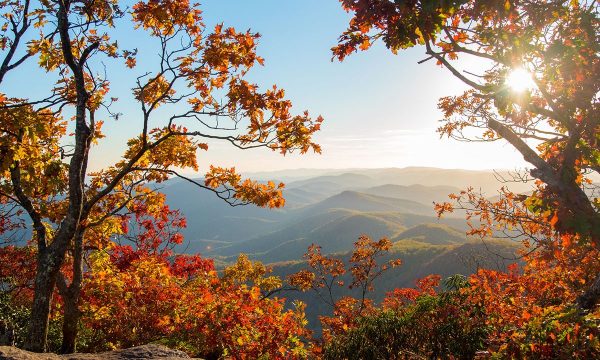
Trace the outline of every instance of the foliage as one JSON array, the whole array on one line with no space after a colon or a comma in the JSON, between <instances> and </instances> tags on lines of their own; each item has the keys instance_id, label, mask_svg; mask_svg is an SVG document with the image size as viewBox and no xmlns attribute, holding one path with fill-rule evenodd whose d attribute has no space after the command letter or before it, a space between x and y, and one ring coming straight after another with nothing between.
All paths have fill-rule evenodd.
<instances>
[{"instance_id":1,"label":"foliage","mask_svg":"<svg viewBox=\"0 0 600 360\"><path fill-rule=\"evenodd\" d=\"M27 303L22 303L23 299L22 294L18 294L6 292L0 292L0 345L6 345L10 346L23 347L28 333L28 326L30 319L31 311ZM51 319L49 326L48 346L51 351L59 351L61 343L61 324L60 319Z\"/></svg>"},{"instance_id":2,"label":"foliage","mask_svg":"<svg viewBox=\"0 0 600 360\"><path fill-rule=\"evenodd\" d=\"M470 88L461 95L442 98L438 106L444 112L445 124L438 130L441 134L464 140L495 141L503 137L535 168L529 174L538 180L536 191L527 198L501 193L519 202L530 212L540 217L556 231L578 235L577 242L598 244L600 218L597 199L587 197L585 190L593 186L588 174L600 172L598 136L600 126L597 115L599 86L597 81L600 61L598 54L598 4L594 1L491 1L481 0L392 2L364 0L341 1L345 9L354 13L348 29L340 38L340 44L332 50L341 60L357 49L367 50L373 41L381 39L392 51L421 44L425 46L429 59L435 59ZM485 61L480 75L460 71L453 61L459 57L475 57ZM514 69L525 71L532 84L524 92L513 89L507 79Z\"/></svg>"},{"instance_id":3,"label":"foliage","mask_svg":"<svg viewBox=\"0 0 600 360\"><path fill-rule=\"evenodd\" d=\"M295 310L284 310L283 300L263 298L260 287L233 284L217 275L209 260L182 271L181 263L189 264L189 258L183 259L179 257L169 263L154 255L143 256L130 262L126 268L117 265L111 257L102 253L97 253L92 257L91 274L84 285L83 325L90 329L92 341L87 350L93 351L134 346L157 341L181 348L194 355L212 358L229 357L239 359L267 356L271 358L300 358L306 351L301 340L306 334L303 311L301 307Z\"/></svg>"},{"instance_id":4,"label":"foliage","mask_svg":"<svg viewBox=\"0 0 600 360\"><path fill-rule=\"evenodd\" d=\"M325 344L324 357L328 359L362 358L377 359L436 358L472 359L484 346L488 331L488 327L485 322L485 313L481 306L475 306L468 301L468 296L461 291L465 281L460 278L458 286L437 294L435 289L439 284L440 276L430 276L418 281L415 289L397 289L389 293L381 307L371 315L360 318L356 327L340 333L329 342Z\"/></svg>"},{"instance_id":5,"label":"foliage","mask_svg":"<svg viewBox=\"0 0 600 360\"><path fill-rule=\"evenodd\" d=\"M128 236L127 221L144 207L158 223L138 222L147 229L144 234L160 242L164 225L177 220L178 214L164 208L164 198L156 192L156 185L174 177L179 177L215 194L234 206L248 204L272 208L283 207L282 184L262 183L241 177L234 168L211 166L201 182L182 176L181 170L199 171L198 154L209 150L208 142L224 142L240 149L263 147L281 153L321 151L312 137L324 120L320 117L312 118L306 111L295 115L283 89L273 86L263 90L247 79L248 72L265 61L256 53L259 35L250 31L241 32L222 24L207 28L199 4L184 0L142 0L129 4L118 0L88 1L58 1L2 0L0 14L0 84L10 77L12 81L34 70L43 70L51 85L39 89L40 98L19 98L17 94L0 94L0 208L9 210L0 217L0 234L31 223L32 242L37 248L38 260L29 340L25 347L37 351L44 351L53 292L56 285L64 301L64 352L73 352L82 284L84 257L94 250L111 249L111 238ZM136 122L139 129L126 144L122 157L113 164L94 172L88 172L89 160L98 149L97 145L111 133L103 133L103 124L118 121ZM136 28L155 43L159 56L144 58L144 68L136 61L144 50L119 48L122 35ZM130 85L131 93L123 93L111 88L112 77L123 70L138 73ZM123 97L138 105L138 114L114 113L114 103ZM135 252L119 247L120 255L134 263ZM180 239L163 239L169 244L180 243ZM157 208L165 209L164 215L156 214ZM151 239L137 239L147 245Z\"/></svg>"},{"instance_id":6,"label":"foliage","mask_svg":"<svg viewBox=\"0 0 600 360\"><path fill-rule=\"evenodd\" d=\"M144 205L136 208L134 224L126 223L130 230L109 247L90 252L82 286L81 321L77 343L80 350L93 352L157 342L181 349L193 355L209 358L304 358L308 352L305 342L311 335L306 329L303 304L298 304L292 309L287 308L283 298L267 298L264 294L281 285L280 278L267 275L271 270L260 263L250 261L243 255L220 276L216 272L212 260L204 259L197 255L175 255L171 247L181 241L178 227L185 224L184 219L164 205L152 216ZM36 256L34 248L5 247L1 253L7 261L0 263L1 282L12 285L3 292L2 316L15 331L17 345L22 346L31 314L29 308L33 294L29 285L34 275ZM60 325L63 315L64 297L56 292L51 321L49 349L56 351L60 349ZM17 279L25 279L22 285Z\"/></svg>"},{"instance_id":7,"label":"foliage","mask_svg":"<svg viewBox=\"0 0 600 360\"><path fill-rule=\"evenodd\" d=\"M27 324L30 314L26 306L17 306L8 293L0 293L0 343L3 345L14 345L18 346L23 344L27 330Z\"/></svg>"},{"instance_id":8,"label":"foliage","mask_svg":"<svg viewBox=\"0 0 600 360\"><path fill-rule=\"evenodd\" d=\"M347 267L342 260L334 256L323 255L320 246L312 244L304 256L311 270L302 270L289 276L288 280L291 285L303 291L312 290L316 292L323 301L332 307L336 306L333 291L334 287L343 287L345 284L341 277L348 272L351 276L351 280L348 286L349 289L358 288L361 292L361 298L357 305L359 313L368 306L366 297L367 293L373 291L373 281L391 267L400 266L401 262L398 258L378 265L377 260L390 250L392 244L389 239L383 238L376 242L363 234L354 244L354 248Z\"/></svg>"},{"instance_id":9,"label":"foliage","mask_svg":"<svg viewBox=\"0 0 600 360\"><path fill-rule=\"evenodd\" d=\"M445 119L438 133L460 140L475 141L507 140L533 168L526 174L515 174L513 181L534 180L534 191L529 195L516 194L504 187L493 200L471 188L450 196L452 201L436 205L439 215L459 209L466 211L472 234L485 238L499 235L523 241L525 266L520 272L515 267L507 272L482 270L469 279L470 286L460 292L467 294L469 301L484 309L490 331L486 346L500 358L594 358L600 350L597 340L598 304L600 300L600 271L598 254L600 243L600 202L591 175L600 173L600 124L598 115L599 69L599 10L597 1L498 1L476 0L438 1L407 1L341 0L343 8L354 14L333 53L340 60L358 50L366 50L380 38L392 52L422 44L428 57L423 62L433 59L469 87L462 95L441 98L439 104ZM461 71L458 57L479 59L480 69ZM518 72L527 85L519 89L511 83L511 77Z\"/></svg>"},{"instance_id":10,"label":"foliage","mask_svg":"<svg viewBox=\"0 0 600 360\"><path fill-rule=\"evenodd\" d=\"M290 285L302 291L310 290L315 292L321 300L333 309L333 316L319 316L323 330L323 342L327 343L338 334L356 326L358 321L363 317L372 313L374 309L372 300L367 298L367 293L374 291L373 282L390 268L400 266L401 262L399 259L392 259L381 264L377 261L388 252L393 244L386 238L375 241L363 234L354 244L354 248L347 264L335 256L329 256L321 254L321 247L314 244L309 247L307 252L304 256L310 269L302 270L289 276L288 281ZM351 276L347 287L351 289L355 288L359 290L359 298L347 297L335 298L334 289L346 286L342 276L347 273ZM315 346L313 350L313 356L320 356L321 347Z\"/></svg>"},{"instance_id":11,"label":"foliage","mask_svg":"<svg viewBox=\"0 0 600 360\"><path fill-rule=\"evenodd\" d=\"M592 358L600 349L599 334L600 314L597 309L588 313L581 313L573 304L578 292L574 290L573 282L582 284L592 276L588 272L586 261L592 260L598 267L598 257L594 255L595 259L586 259L581 267L570 266L566 269L560 265L551 267L544 260L530 259L521 273L515 266L505 273L487 270L481 270L469 278L468 296L471 303L484 307L486 315L486 321L491 330L488 340L489 349L500 357L571 358Z\"/></svg>"}]
</instances>

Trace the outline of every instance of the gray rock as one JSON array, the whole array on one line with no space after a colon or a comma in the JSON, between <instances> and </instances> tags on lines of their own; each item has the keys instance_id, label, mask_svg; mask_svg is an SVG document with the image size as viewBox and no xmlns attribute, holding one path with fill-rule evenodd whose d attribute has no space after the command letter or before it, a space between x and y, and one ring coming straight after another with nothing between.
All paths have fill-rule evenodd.
<instances>
[{"instance_id":1,"label":"gray rock","mask_svg":"<svg viewBox=\"0 0 600 360\"><path fill-rule=\"evenodd\" d=\"M127 349L95 354L73 354L67 355L45 354L39 354L26 351L17 348L4 346L0 346L0 360L130 360L134 359L143 360L150 360L154 359L167 360L190 359L188 355L182 351L170 349L160 345L151 344Z\"/></svg>"}]
</instances>

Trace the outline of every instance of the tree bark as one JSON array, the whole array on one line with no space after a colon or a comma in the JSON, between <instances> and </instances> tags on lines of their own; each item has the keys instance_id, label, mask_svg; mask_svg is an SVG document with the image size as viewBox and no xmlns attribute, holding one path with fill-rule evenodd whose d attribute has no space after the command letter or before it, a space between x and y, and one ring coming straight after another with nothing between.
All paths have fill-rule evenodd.
<instances>
[{"instance_id":1,"label":"tree bark","mask_svg":"<svg viewBox=\"0 0 600 360\"><path fill-rule=\"evenodd\" d=\"M62 342L60 352L62 354L70 354L76 352L76 341L78 333L78 325L80 316L79 307L79 296L74 297L66 297L64 300L64 315L62 331L63 331L62 338Z\"/></svg>"},{"instance_id":2,"label":"tree bark","mask_svg":"<svg viewBox=\"0 0 600 360\"><path fill-rule=\"evenodd\" d=\"M71 283L68 287L63 277L59 277L59 289L64 300L63 336L60 353L65 354L75 353L76 349L76 341L78 333L78 327L80 316L80 312L79 308L81 289L83 277L83 239L85 229L81 229L76 235L74 239L73 260L73 275Z\"/></svg>"},{"instance_id":3,"label":"tree bark","mask_svg":"<svg viewBox=\"0 0 600 360\"><path fill-rule=\"evenodd\" d=\"M54 288L56 281L56 277L62 263L62 259L60 255L50 251L46 251L38 256L38 263L35 281L35 288L34 299L31 311L29 334L24 346L26 350L34 352L46 352L49 321L49 316Z\"/></svg>"},{"instance_id":4,"label":"tree bark","mask_svg":"<svg viewBox=\"0 0 600 360\"><path fill-rule=\"evenodd\" d=\"M68 182L69 205L65 216L53 241L39 257L36 278L34 301L31 318L30 330L25 349L38 352L46 350L48 323L52 293L56 284L57 276L63 263L68 246L75 238L80 226L80 223L84 216L83 207L85 200L84 190L86 171L93 126L88 126L86 119L86 105L88 98L88 94L85 88L85 81L83 67L89 53L99 46L96 42L84 51L81 58L76 59L72 49L70 34L70 25L68 15L71 2L61 0L58 4L57 14L58 30L64 61L73 74L77 95L75 121L75 146L69 167Z\"/></svg>"}]
</instances>

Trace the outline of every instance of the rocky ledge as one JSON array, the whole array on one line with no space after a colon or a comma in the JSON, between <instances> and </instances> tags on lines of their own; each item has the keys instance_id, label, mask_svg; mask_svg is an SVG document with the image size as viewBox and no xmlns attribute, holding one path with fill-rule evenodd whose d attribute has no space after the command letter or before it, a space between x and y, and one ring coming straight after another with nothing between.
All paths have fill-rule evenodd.
<instances>
[{"instance_id":1,"label":"rocky ledge","mask_svg":"<svg viewBox=\"0 0 600 360\"><path fill-rule=\"evenodd\" d=\"M173 350L163 346L150 344L150 345L139 346L128 349L94 354L79 354L59 355L46 353L42 354L34 353L22 350L14 347L0 346L0 359L3 360L134 360L132 359L147 360L154 359L167 360L190 359L188 355L181 351Z\"/></svg>"}]
</instances>

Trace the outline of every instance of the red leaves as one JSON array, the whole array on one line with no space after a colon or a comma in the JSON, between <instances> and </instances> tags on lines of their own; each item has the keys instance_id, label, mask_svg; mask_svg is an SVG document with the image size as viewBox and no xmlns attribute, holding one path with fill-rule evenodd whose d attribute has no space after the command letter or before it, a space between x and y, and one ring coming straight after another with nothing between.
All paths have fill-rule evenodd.
<instances>
[{"instance_id":1,"label":"red leaves","mask_svg":"<svg viewBox=\"0 0 600 360\"><path fill-rule=\"evenodd\" d=\"M35 277L35 272L37 256L36 250L32 247L0 246L0 282L3 288L9 293L13 292L17 294L20 299L25 302L30 302L30 298L33 294L33 281Z\"/></svg>"},{"instance_id":2,"label":"red leaves","mask_svg":"<svg viewBox=\"0 0 600 360\"><path fill-rule=\"evenodd\" d=\"M104 336L103 340L92 345L102 349L107 341L119 347L127 347L154 341L160 338L179 343L185 343L188 351L204 357L211 353L238 359L253 358L268 355L274 358L297 358L305 351L304 346L297 338L307 336L302 306L293 310L285 310L282 300L263 298L259 287L234 284L218 277L210 260L204 260L197 256L178 256L171 262L151 254L147 254L132 262L130 267L116 270L110 263L106 264L102 258L95 258L93 264L94 270L86 284L86 302L84 306L84 326L93 329Z\"/></svg>"}]
</instances>

